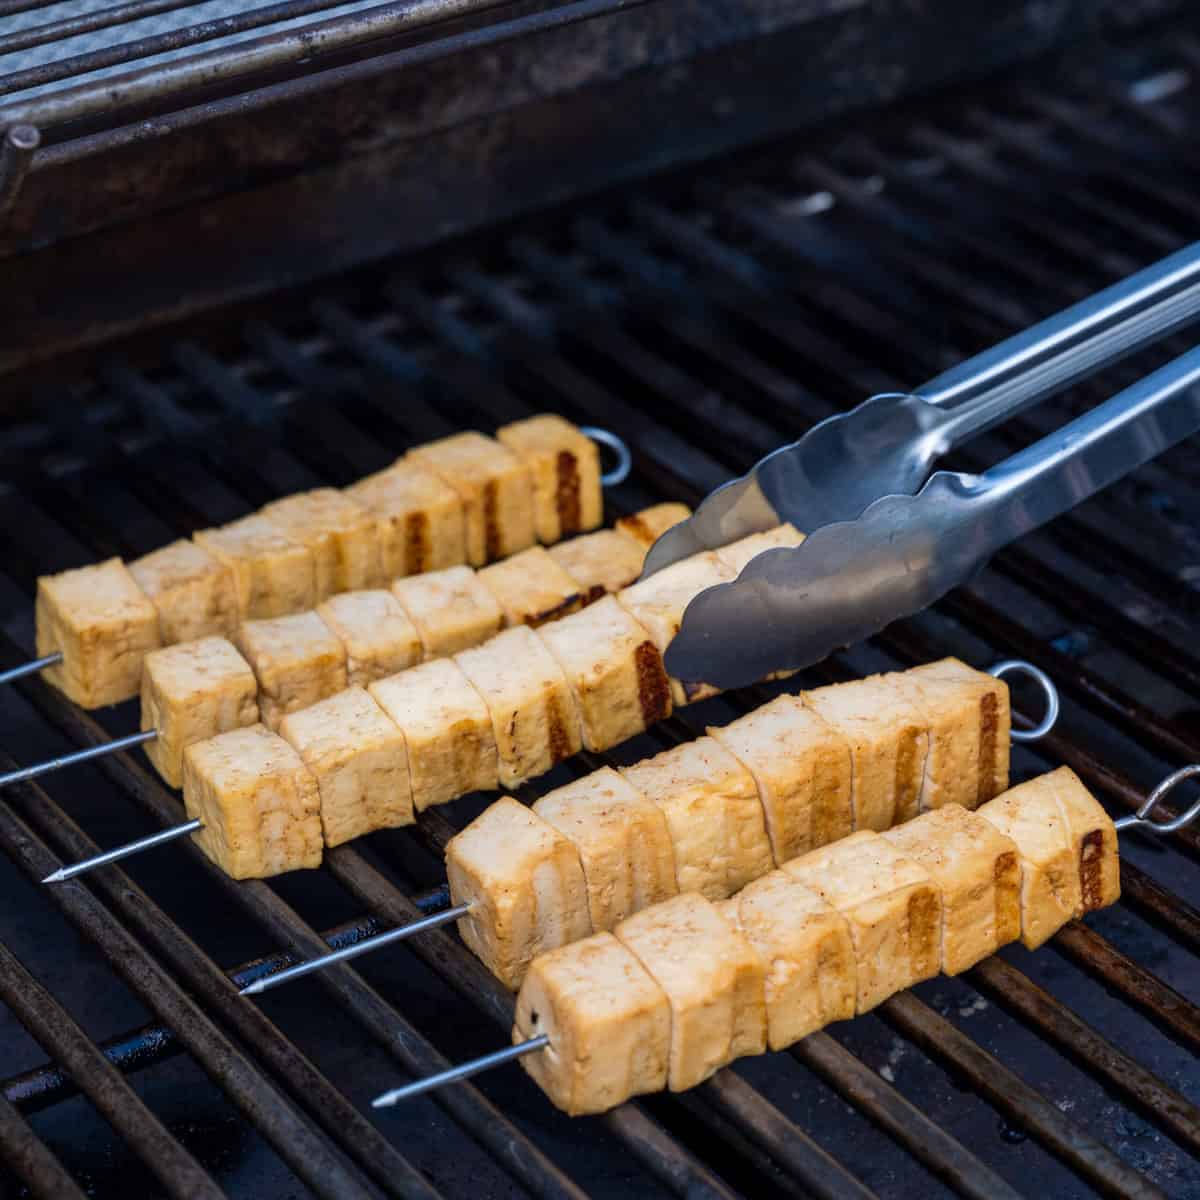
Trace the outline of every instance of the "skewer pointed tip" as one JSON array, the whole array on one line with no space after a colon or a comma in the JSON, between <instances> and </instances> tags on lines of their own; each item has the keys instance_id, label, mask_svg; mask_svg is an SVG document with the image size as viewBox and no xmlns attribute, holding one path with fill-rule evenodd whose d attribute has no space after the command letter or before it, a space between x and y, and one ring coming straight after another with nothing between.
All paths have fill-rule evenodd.
<instances>
[{"instance_id":1,"label":"skewer pointed tip","mask_svg":"<svg viewBox=\"0 0 1200 1200\"><path fill-rule=\"evenodd\" d=\"M41 881L43 885L47 885L66 881L68 877L63 868L60 868L47 876Z\"/></svg>"},{"instance_id":2,"label":"skewer pointed tip","mask_svg":"<svg viewBox=\"0 0 1200 1200\"><path fill-rule=\"evenodd\" d=\"M259 979L239 990L239 995L245 996L261 994L266 990L263 979Z\"/></svg>"}]
</instances>

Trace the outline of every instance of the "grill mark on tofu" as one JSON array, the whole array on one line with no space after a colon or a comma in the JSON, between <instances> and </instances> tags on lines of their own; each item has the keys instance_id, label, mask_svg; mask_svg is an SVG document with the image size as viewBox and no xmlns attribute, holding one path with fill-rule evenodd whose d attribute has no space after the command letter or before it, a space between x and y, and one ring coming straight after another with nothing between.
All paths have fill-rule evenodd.
<instances>
[{"instance_id":1,"label":"grill mark on tofu","mask_svg":"<svg viewBox=\"0 0 1200 1200\"><path fill-rule=\"evenodd\" d=\"M417 574L425 572L429 568L431 552L428 514L422 511L409 513L405 518L404 549L405 570L407 574Z\"/></svg>"},{"instance_id":2,"label":"grill mark on tofu","mask_svg":"<svg viewBox=\"0 0 1200 1200\"><path fill-rule=\"evenodd\" d=\"M654 542L653 532L638 512L625 517L622 523L624 528L639 541L648 547Z\"/></svg>"},{"instance_id":3,"label":"grill mark on tofu","mask_svg":"<svg viewBox=\"0 0 1200 1200\"><path fill-rule=\"evenodd\" d=\"M941 934L940 906L936 889L922 886L909 897L907 913L910 957L917 978L925 978L939 972L941 964L940 942Z\"/></svg>"},{"instance_id":4,"label":"grill mark on tofu","mask_svg":"<svg viewBox=\"0 0 1200 1200\"><path fill-rule=\"evenodd\" d=\"M607 593L603 585L599 584L593 584L582 599L583 605L587 606L603 598Z\"/></svg>"},{"instance_id":5,"label":"grill mark on tofu","mask_svg":"<svg viewBox=\"0 0 1200 1200\"><path fill-rule=\"evenodd\" d=\"M552 762L557 763L570 756L571 744L567 729L565 717L557 695L552 694L547 699L546 708L550 753Z\"/></svg>"},{"instance_id":6,"label":"grill mark on tofu","mask_svg":"<svg viewBox=\"0 0 1200 1200\"><path fill-rule=\"evenodd\" d=\"M997 695L993 692L988 692L980 700L980 732L977 795L977 803L982 804L993 798L997 758L997 737L999 720Z\"/></svg>"},{"instance_id":7,"label":"grill mark on tofu","mask_svg":"<svg viewBox=\"0 0 1200 1200\"><path fill-rule=\"evenodd\" d=\"M485 554L487 561L493 561L502 557L501 532L499 521L499 488L497 480L490 479L484 484L482 500L484 530Z\"/></svg>"},{"instance_id":8,"label":"grill mark on tofu","mask_svg":"<svg viewBox=\"0 0 1200 1200\"><path fill-rule=\"evenodd\" d=\"M914 779L914 770L916 763L920 734L917 729L909 728L901 736L897 750L894 791L895 799L895 810L897 814L916 811L922 784L922 779Z\"/></svg>"},{"instance_id":9,"label":"grill mark on tofu","mask_svg":"<svg viewBox=\"0 0 1200 1200\"><path fill-rule=\"evenodd\" d=\"M581 508L581 482L576 455L568 450L562 450L557 453L556 464L557 482L555 504L563 535L579 533L582 525Z\"/></svg>"},{"instance_id":10,"label":"grill mark on tofu","mask_svg":"<svg viewBox=\"0 0 1200 1200\"><path fill-rule=\"evenodd\" d=\"M648 727L670 714L670 685L660 653L654 643L648 640L638 646L634 654L637 677L638 697L644 721Z\"/></svg>"},{"instance_id":11,"label":"grill mark on tofu","mask_svg":"<svg viewBox=\"0 0 1200 1200\"><path fill-rule=\"evenodd\" d=\"M997 944L1003 945L1016 940L1020 937L1020 898L1021 876L1017 851L1006 851L996 858L994 864L994 915Z\"/></svg>"},{"instance_id":12,"label":"grill mark on tofu","mask_svg":"<svg viewBox=\"0 0 1200 1200\"><path fill-rule=\"evenodd\" d=\"M527 615L525 623L531 627L535 628L569 614L577 608L581 601L580 593L573 593L551 607L538 612Z\"/></svg>"},{"instance_id":13,"label":"grill mark on tofu","mask_svg":"<svg viewBox=\"0 0 1200 1200\"><path fill-rule=\"evenodd\" d=\"M1101 871L1104 848L1104 836L1102 830L1096 829L1087 833L1080 843L1079 876L1083 907L1085 911L1091 911L1103 906L1103 884Z\"/></svg>"}]
</instances>

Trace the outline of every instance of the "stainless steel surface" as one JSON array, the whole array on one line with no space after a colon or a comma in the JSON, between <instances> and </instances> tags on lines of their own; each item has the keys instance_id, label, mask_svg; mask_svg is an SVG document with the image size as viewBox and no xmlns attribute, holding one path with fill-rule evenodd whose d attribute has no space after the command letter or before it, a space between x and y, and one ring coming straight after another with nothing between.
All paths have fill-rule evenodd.
<instances>
[{"instance_id":1,"label":"stainless steel surface","mask_svg":"<svg viewBox=\"0 0 1200 1200\"><path fill-rule=\"evenodd\" d=\"M970 581L999 549L1057 517L1200 429L1200 348L1195 348L1060 429L980 475L937 472L916 496L892 495L876 500L857 520L824 525L797 548L769 550L751 561L736 581L703 591L688 607L679 633L667 649L666 664L673 677L731 688L749 684L777 670L801 668L820 661L836 649L862 641L898 619L922 611L959 584Z\"/></svg>"},{"instance_id":2,"label":"stainless steel surface","mask_svg":"<svg viewBox=\"0 0 1200 1200\"><path fill-rule=\"evenodd\" d=\"M119 738L107 743L53 758L0 775L0 789L37 778L43 775L144 744L155 739L158 731L148 730ZM36 660L14 670L16 677L40 669L46 664L41 660Z\"/></svg>"},{"instance_id":3,"label":"stainless steel surface","mask_svg":"<svg viewBox=\"0 0 1200 1200\"><path fill-rule=\"evenodd\" d=\"M61 883L102 866L114 863L201 830L204 823L199 819L194 819L185 823L121 846L115 849L60 868L42 879L43 884Z\"/></svg>"},{"instance_id":4,"label":"stainless steel surface","mask_svg":"<svg viewBox=\"0 0 1200 1200\"><path fill-rule=\"evenodd\" d=\"M544 1034L521 1043L483 1056L438 1074L381 1094L372 1103L373 1108L391 1107L399 1102L465 1079L502 1065L549 1045L549 1037Z\"/></svg>"}]
</instances>

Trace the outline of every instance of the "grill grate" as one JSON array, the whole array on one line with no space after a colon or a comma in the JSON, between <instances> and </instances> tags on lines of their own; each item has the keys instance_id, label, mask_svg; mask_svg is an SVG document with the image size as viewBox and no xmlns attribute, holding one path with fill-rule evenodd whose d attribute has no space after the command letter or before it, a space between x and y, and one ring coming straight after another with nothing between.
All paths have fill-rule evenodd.
<instances>
[{"instance_id":1,"label":"grill grate","mask_svg":"<svg viewBox=\"0 0 1200 1200\"><path fill-rule=\"evenodd\" d=\"M1121 905L1059 935L1045 953L1006 952L958 981L935 980L785 1054L746 1061L685 1097L651 1097L596 1121L567 1123L512 1071L445 1091L373 1126L361 1112L377 1083L497 1044L512 1003L454 937L440 930L355 967L340 966L255 1008L235 996L238 985L280 958L355 939L428 908L445 840L476 811L471 800L425 815L415 829L336 849L312 878L234 885L186 845L50 892L27 886L59 863L179 818L179 804L133 756L116 756L48 785L16 788L0 811L4 869L0 996L55 1063L14 1034L0 1115L0 1152L36 1195L64 1195L56 1159L79 1168L77 1088L118 1132L153 1188L201 1195L196 1169L240 1194L403 1195L794 1194L820 1196L1190 1195L1200 1189L1197 974L1197 833L1178 834L1166 849L1126 840ZM692 501L807 424L870 393L906 386L1194 237L1200 157L1187 136L1200 107L1193 80L1200 44L1178 35L1092 65L1078 80L1026 78L852 123L828 137L740 156L411 261L369 268L221 327L112 353L62 414L17 429L0 449L6 553L0 667L25 657L33 576L100 553L133 554L293 489L361 476L413 442L550 408L617 428L636 449L636 474L613 502L623 510L666 496ZM1014 759L1022 773L1065 761L1120 812L1171 767L1200 759L1195 638L1200 567L1197 445L1185 445L1000 557L976 583L806 675L814 683L954 652L979 662L1020 653L1053 674L1067 701L1059 732ZM33 680L3 696L4 743L26 760L130 730L124 709L99 723ZM216 1157L128 1090L71 1023L145 1085L179 1066L189 1107L230 1114L255 1139ZM1182 347L1180 339L971 444L955 466L993 462ZM624 762L697 733L762 698L754 689L691 709L613 756Z\"/></svg>"}]
</instances>

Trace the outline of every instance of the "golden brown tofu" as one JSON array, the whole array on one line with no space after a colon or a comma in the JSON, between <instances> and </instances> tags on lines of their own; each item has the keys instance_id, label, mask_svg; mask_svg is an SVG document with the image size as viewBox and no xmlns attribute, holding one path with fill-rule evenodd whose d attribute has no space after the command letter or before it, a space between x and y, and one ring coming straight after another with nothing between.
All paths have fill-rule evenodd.
<instances>
[{"instance_id":1,"label":"golden brown tofu","mask_svg":"<svg viewBox=\"0 0 1200 1200\"><path fill-rule=\"evenodd\" d=\"M590 604L607 594L614 594L636 582L641 572L645 554L640 544L611 530L599 530L550 547L548 553L573 581L580 592L585 604Z\"/></svg>"},{"instance_id":2,"label":"golden brown tofu","mask_svg":"<svg viewBox=\"0 0 1200 1200\"><path fill-rule=\"evenodd\" d=\"M270 619L242 622L237 639L238 648L253 670L259 686L259 706L263 723L274 731L284 715L305 707L346 688L348 684L345 648L314 611Z\"/></svg>"},{"instance_id":3,"label":"golden brown tofu","mask_svg":"<svg viewBox=\"0 0 1200 1200\"><path fill-rule=\"evenodd\" d=\"M184 749L190 744L258 722L257 681L249 665L228 640L217 636L155 650L144 659L141 688L141 729L156 729L158 737L145 745L146 753L165 781L174 788L182 785Z\"/></svg>"},{"instance_id":4,"label":"golden brown tofu","mask_svg":"<svg viewBox=\"0 0 1200 1200\"><path fill-rule=\"evenodd\" d=\"M332 848L368 832L411 824L414 819L405 740L403 734L363 688L353 687L285 717L280 724L280 735L296 750L318 784L325 845Z\"/></svg>"},{"instance_id":5,"label":"golden brown tofu","mask_svg":"<svg viewBox=\"0 0 1200 1200\"><path fill-rule=\"evenodd\" d=\"M695 893L682 894L632 916L616 927L615 936L628 948L667 995L672 1017L668 1080L670 1091L683 1091L698 1084L736 1058L763 1052L767 1040L763 966L749 941L719 914L713 904Z\"/></svg>"},{"instance_id":6,"label":"golden brown tofu","mask_svg":"<svg viewBox=\"0 0 1200 1200\"><path fill-rule=\"evenodd\" d=\"M592 928L598 931L611 929L627 916L676 894L674 852L663 812L628 784L616 771L606 767L546 794L533 807L533 811L570 840L578 851L584 871Z\"/></svg>"},{"instance_id":7,"label":"golden brown tofu","mask_svg":"<svg viewBox=\"0 0 1200 1200\"><path fill-rule=\"evenodd\" d=\"M431 470L456 491L463 506L467 562L477 567L507 556L534 544L533 478L529 468L509 449L493 439L476 432L467 432L448 437L410 450L405 460Z\"/></svg>"},{"instance_id":8,"label":"golden brown tofu","mask_svg":"<svg viewBox=\"0 0 1200 1200\"><path fill-rule=\"evenodd\" d=\"M471 904L471 911L457 922L462 939L507 988L517 990L529 965L539 954L588 936L592 932L583 870L574 844L515 799L502 796L446 845L446 867L453 905Z\"/></svg>"},{"instance_id":9,"label":"golden brown tofu","mask_svg":"<svg viewBox=\"0 0 1200 1200\"><path fill-rule=\"evenodd\" d=\"M323 859L323 843L318 785L293 748L285 740L258 724L190 745L184 752L184 799L188 817L203 821L203 829L193 835L203 852L234 879L265 878L293 870L318 867Z\"/></svg>"},{"instance_id":10,"label":"golden brown tofu","mask_svg":"<svg viewBox=\"0 0 1200 1200\"><path fill-rule=\"evenodd\" d=\"M332 596L318 606L317 613L326 625L342 643L346 653L348 680L351 685L365 687L375 681L415 665L423 659L423 647L416 627L391 592L380 589L369 589Z\"/></svg>"},{"instance_id":11,"label":"golden brown tofu","mask_svg":"<svg viewBox=\"0 0 1200 1200\"><path fill-rule=\"evenodd\" d=\"M647 508L618 520L614 527L619 534L631 540L642 548L644 554L665 531L692 515L688 505L672 502L664 502Z\"/></svg>"},{"instance_id":12,"label":"golden brown tofu","mask_svg":"<svg viewBox=\"0 0 1200 1200\"><path fill-rule=\"evenodd\" d=\"M942 896L927 871L875 832L863 830L783 865L784 871L819 894L848 920L856 958L856 1012L865 1013L888 997L939 973Z\"/></svg>"},{"instance_id":13,"label":"golden brown tofu","mask_svg":"<svg viewBox=\"0 0 1200 1200\"><path fill-rule=\"evenodd\" d=\"M420 665L374 683L368 689L374 699L405 735L414 808L419 812L477 790L495 789L498 785L498 761L490 714L483 700L453 660L443 659Z\"/></svg>"},{"instance_id":14,"label":"golden brown tofu","mask_svg":"<svg viewBox=\"0 0 1200 1200\"><path fill-rule=\"evenodd\" d=\"M598 526L603 516L600 459L597 445L575 426L559 415L542 414L503 426L497 430L497 440L511 450L528 468L533 479L535 531L538 540L547 545Z\"/></svg>"},{"instance_id":15,"label":"golden brown tofu","mask_svg":"<svg viewBox=\"0 0 1200 1200\"><path fill-rule=\"evenodd\" d=\"M737 576L753 558L769 550L799 546L806 536L790 524L784 523L770 530L739 539L715 551L723 564Z\"/></svg>"},{"instance_id":16,"label":"golden brown tofu","mask_svg":"<svg viewBox=\"0 0 1200 1200\"><path fill-rule=\"evenodd\" d=\"M774 860L781 864L815 847L841 838L852 832L852 769L849 742L796 696L784 695L721 728L710 728L706 732L724 746L753 775L764 812Z\"/></svg>"},{"instance_id":17,"label":"golden brown tofu","mask_svg":"<svg viewBox=\"0 0 1200 1200\"><path fill-rule=\"evenodd\" d=\"M893 687L877 676L802 693L803 702L848 740L851 750L853 779L852 794L855 829L885 830L900 821L917 814L924 774L929 737L924 722L899 703Z\"/></svg>"},{"instance_id":18,"label":"golden brown tofu","mask_svg":"<svg viewBox=\"0 0 1200 1200\"><path fill-rule=\"evenodd\" d=\"M210 636L230 637L235 633L238 621L237 592L233 570L194 542L178 540L131 563L128 570L157 611L162 645L166 646Z\"/></svg>"},{"instance_id":19,"label":"golden brown tofu","mask_svg":"<svg viewBox=\"0 0 1200 1200\"><path fill-rule=\"evenodd\" d=\"M1119 846L1115 826L1100 804L1070 768L1062 767L1051 773L1058 799L1070 832L1078 863L1082 909L1085 913L1115 903L1120 896Z\"/></svg>"},{"instance_id":20,"label":"golden brown tofu","mask_svg":"<svg viewBox=\"0 0 1200 1200\"><path fill-rule=\"evenodd\" d=\"M956 755L964 755L964 783L957 787L950 785L950 769L947 765L940 773L944 786L934 788L932 795L923 798L924 807L936 807L938 803L956 802L972 809L1007 790L1009 779L1011 715L1009 689L1004 681L953 658L946 658L905 672L903 677L920 688L931 708L947 712L963 708L964 716L955 738ZM968 779L976 782L976 794L971 797ZM964 714L968 706L973 706L974 716L969 719Z\"/></svg>"},{"instance_id":21,"label":"golden brown tofu","mask_svg":"<svg viewBox=\"0 0 1200 1200\"><path fill-rule=\"evenodd\" d=\"M261 514L253 514L219 528L200 531L193 535L193 541L232 569L235 578L239 620L264 619L311 609L316 602L316 578L314 557L310 548L284 532Z\"/></svg>"},{"instance_id":22,"label":"golden brown tofu","mask_svg":"<svg viewBox=\"0 0 1200 1200\"><path fill-rule=\"evenodd\" d=\"M572 1115L601 1113L634 1096L664 1089L667 1083L672 1013L666 996L630 951L609 933L602 932L537 957L530 966L517 999L513 1035L514 1044L545 1034L551 1040L544 1050L523 1056L521 1064L560 1110Z\"/></svg>"},{"instance_id":23,"label":"golden brown tofu","mask_svg":"<svg viewBox=\"0 0 1200 1200\"><path fill-rule=\"evenodd\" d=\"M479 570L477 579L492 594L502 611L506 626L525 624L534 627L556 620L582 607L582 594L574 581L554 560L543 547L535 546Z\"/></svg>"},{"instance_id":24,"label":"golden brown tofu","mask_svg":"<svg viewBox=\"0 0 1200 1200\"><path fill-rule=\"evenodd\" d=\"M425 574L396 580L390 589L418 632L426 661L447 656L485 641L503 628L503 615L497 601L478 579L477 573L467 566L457 566Z\"/></svg>"},{"instance_id":25,"label":"golden brown tofu","mask_svg":"<svg viewBox=\"0 0 1200 1200\"><path fill-rule=\"evenodd\" d=\"M712 551L682 559L620 593L618 597L620 603L649 633L659 651L663 654L679 630L688 604L699 593L717 584L736 578ZM697 681L681 681L671 678L672 697L675 704L680 706L716 694L717 690L706 683Z\"/></svg>"},{"instance_id":26,"label":"golden brown tofu","mask_svg":"<svg viewBox=\"0 0 1200 1200\"><path fill-rule=\"evenodd\" d=\"M768 1047L780 1050L836 1020L849 1019L855 1015L856 959L848 921L815 891L807 887L783 870L776 870L747 885L742 891L716 907L749 940L764 968Z\"/></svg>"},{"instance_id":27,"label":"golden brown tofu","mask_svg":"<svg viewBox=\"0 0 1200 1200\"><path fill-rule=\"evenodd\" d=\"M596 752L613 747L669 716L672 710L670 687L660 653L647 632L610 596L585 609L539 630L538 636L556 659L569 684L580 717L584 746Z\"/></svg>"},{"instance_id":28,"label":"golden brown tofu","mask_svg":"<svg viewBox=\"0 0 1200 1200\"><path fill-rule=\"evenodd\" d=\"M378 522L382 567L386 581L466 563L466 537L462 503L457 492L434 473L408 461L401 461L344 489L346 496L373 512Z\"/></svg>"},{"instance_id":29,"label":"golden brown tofu","mask_svg":"<svg viewBox=\"0 0 1200 1200\"><path fill-rule=\"evenodd\" d=\"M908 858L924 867L940 890L943 904L941 943L942 972L951 975L959 974L1020 936L1020 863L1016 844L977 813L952 804L931 811L882 835Z\"/></svg>"},{"instance_id":30,"label":"golden brown tofu","mask_svg":"<svg viewBox=\"0 0 1200 1200\"><path fill-rule=\"evenodd\" d=\"M557 763L577 752L582 744L578 714L566 680L558 664L535 633L526 626L518 626L501 633L481 646L455 654L455 661L479 693L490 713L499 759L500 783L512 788L551 769Z\"/></svg>"},{"instance_id":31,"label":"golden brown tofu","mask_svg":"<svg viewBox=\"0 0 1200 1200\"><path fill-rule=\"evenodd\" d=\"M266 505L261 511L261 515L296 541L308 547L313 554L315 594L318 602L336 593L379 586L385 582L378 520L369 509L336 489L319 488L289 496Z\"/></svg>"},{"instance_id":32,"label":"golden brown tofu","mask_svg":"<svg viewBox=\"0 0 1200 1200\"><path fill-rule=\"evenodd\" d=\"M37 579L36 616L36 649L39 657L61 652L64 661L46 669L42 676L84 708L94 708L126 700L138 694L144 655L161 644L158 612L119 558Z\"/></svg>"}]
</instances>

